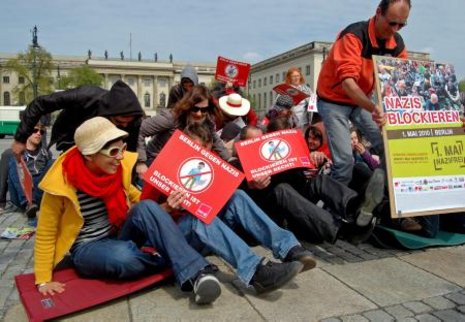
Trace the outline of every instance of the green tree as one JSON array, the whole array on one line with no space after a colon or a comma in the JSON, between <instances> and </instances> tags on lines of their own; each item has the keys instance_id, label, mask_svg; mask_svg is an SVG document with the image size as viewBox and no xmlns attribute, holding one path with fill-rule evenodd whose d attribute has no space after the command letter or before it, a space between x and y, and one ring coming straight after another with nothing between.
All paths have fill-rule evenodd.
<instances>
[{"instance_id":1,"label":"green tree","mask_svg":"<svg viewBox=\"0 0 465 322\"><path fill-rule=\"evenodd\" d=\"M73 88L85 85L101 86L103 82L103 77L99 74L93 69L87 65L85 65L78 67L74 68L69 71L68 75L61 77L59 88L62 89L66 89Z\"/></svg>"},{"instance_id":2,"label":"green tree","mask_svg":"<svg viewBox=\"0 0 465 322\"><path fill-rule=\"evenodd\" d=\"M465 79L462 79L459 83L459 90L461 93L465 92Z\"/></svg>"},{"instance_id":3,"label":"green tree","mask_svg":"<svg viewBox=\"0 0 465 322\"><path fill-rule=\"evenodd\" d=\"M11 59L6 62L5 67L6 69L16 73L17 76L24 79L24 83L17 85L13 90L14 99L22 105L26 104L33 99L33 89L34 79L33 75L34 59L35 58L36 81L37 85L38 95L45 95L53 92L53 79L51 75L51 72L53 68L52 55L43 48L39 47L34 48L31 45L25 53L19 53L16 57Z\"/></svg>"}]
</instances>

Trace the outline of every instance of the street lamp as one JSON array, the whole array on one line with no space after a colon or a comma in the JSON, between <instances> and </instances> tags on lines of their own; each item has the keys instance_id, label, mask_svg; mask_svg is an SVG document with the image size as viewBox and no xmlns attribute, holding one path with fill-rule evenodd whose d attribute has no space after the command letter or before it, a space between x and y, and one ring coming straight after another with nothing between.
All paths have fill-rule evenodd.
<instances>
[{"instance_id":1,"label":"street lamp","mask_svg":"<svg viewBox=\"0 0 465 322\"><path fill-rule=\"evenodd\" d=\"M36 51L40 46L38 45L37 32L38 31L37 26L34 26L32 33L32 53L33 57L32 68L32 77L33 81L32 85L33 93L33 99L37 98L38 94L38 90L37 73Z\"/></svg>"}]
</instances>

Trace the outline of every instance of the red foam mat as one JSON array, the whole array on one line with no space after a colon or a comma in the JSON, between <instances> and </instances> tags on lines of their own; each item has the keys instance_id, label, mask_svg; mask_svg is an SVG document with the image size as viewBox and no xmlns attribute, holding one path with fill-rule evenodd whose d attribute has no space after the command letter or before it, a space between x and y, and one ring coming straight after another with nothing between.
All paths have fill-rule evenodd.
<instances>
[{"instance_id":1,"label":"red foam mat","mask_svg":"<svg viewBox=\"0 0 465 322\"><path fill-rule=\"evenodd\" d=\"M70 268L54 272L54 280L67 284L63 293L50 296L44 296L39 293L34 283L34 273L18 275L14 277L20 298L24 306L30 321L43 321L49 319L55 318L95 306L132 293L159 282L172 276L172 272L170 269L162 271L156 274L144 277L137 280L118 280L88 279L79 277L74 269Z\"/></svg>"}]
</instances>

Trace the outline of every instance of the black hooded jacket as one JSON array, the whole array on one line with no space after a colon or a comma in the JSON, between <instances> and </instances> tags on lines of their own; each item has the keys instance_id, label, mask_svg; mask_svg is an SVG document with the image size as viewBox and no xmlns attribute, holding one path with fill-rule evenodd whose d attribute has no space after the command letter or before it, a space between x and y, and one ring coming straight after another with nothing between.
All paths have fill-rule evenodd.
<instances>
[{"instance_id":1,"label":"black hooded jacket","mask_svg":"<svg viewBox=\"0 0 465 322\"><path fill-rule=\"evenodd\" d=\"M34 127L42 116L53 111L61 110L52 128L52 132L49 147L56 143L56 150L65 151L74 145L74 132L83 122L93 117L98 116L108 117L113 116L134 116L137 118L126 128L121 128L129 133L127 140L128 151L136 151L137 147L137 139L142 117L144 113L137 98L132 90L123 81L117 81L109 91L95 86L85 86L48 95L39 97L30 103L27 107L15 135L15 140L24 143L33 131Z\"/></svg>"}]
</instances>

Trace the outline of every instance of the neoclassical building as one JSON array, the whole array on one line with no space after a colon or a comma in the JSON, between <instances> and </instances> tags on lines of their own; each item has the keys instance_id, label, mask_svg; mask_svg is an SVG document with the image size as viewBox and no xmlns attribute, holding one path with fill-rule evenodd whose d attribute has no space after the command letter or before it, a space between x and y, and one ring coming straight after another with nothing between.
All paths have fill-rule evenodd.
<instances>
[{"instance_id":1,"label":"neoclassical building","mask_svg":"<svg viewBox=\"0 0 465 322\"><path fill-rule=\"evenodd\" d=\"M53 56L53 63L55 67L52 74L59 89L59 84L60 78L68 73L70 69L87 64L104 77L104 81L102 87L108 89L118 80L120 79L127 83L136 94L139 99L141 105L149 115L155 114L157 108L166 106L168 99L169 89L174 85L180 83L180 74L183 68L188 64L193 66L197 71L199 78L199 83L209 85L213 80L216 68L216 63L192 63L173 61L174 62L165 61L135 60L108 58L92 58L90 59L86 56ZM13 72L2 68L7 60L16 56L12 54L0 54L0 105L19 105L18 98L13 97L12 93L14 88L25 81Z\"/></svg>"},{"instance_id":2,"label":"neoclassical building","mask_svg":"<svg viewBox=\"0 0 465 322\"><path fill-rule=\"evenodd\" d=\"M323 62L333 42L324 42L314 41L267 59L266 59L251 66L251 70L248 87L249 95L255 104L254 106L259 115L263 115L266 110L274 103L277 94L273 91L273 87L285 81L285 77L287 70L291 67L296 67L300 69L304 76L308 85L314 90L316 87L318 76ZM415 52L409 52L409 58L420 60L431 60L429 53Z\"/></svg>"}]
</instances>

